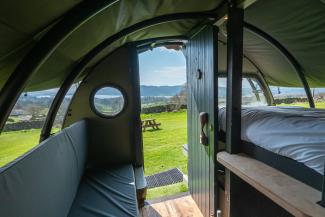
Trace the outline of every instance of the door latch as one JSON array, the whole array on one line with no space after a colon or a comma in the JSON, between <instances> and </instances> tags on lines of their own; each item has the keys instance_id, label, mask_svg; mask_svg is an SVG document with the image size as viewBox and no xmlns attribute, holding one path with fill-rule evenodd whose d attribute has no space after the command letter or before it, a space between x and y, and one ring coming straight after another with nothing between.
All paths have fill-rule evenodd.
<instances>
[{"instance_id":1,"label":"door latch","mask_svg":"<svg viewBox=\"0 0 325 217\"><path fill-rule=\"evenodd\" d=\"M208 145L208 138L205 133L204 130L205 127L208 123L208 113L204 112L201 112L200 115L201 130L200 137L200 143L204 145Z\"/></svg>"}]
</instances>

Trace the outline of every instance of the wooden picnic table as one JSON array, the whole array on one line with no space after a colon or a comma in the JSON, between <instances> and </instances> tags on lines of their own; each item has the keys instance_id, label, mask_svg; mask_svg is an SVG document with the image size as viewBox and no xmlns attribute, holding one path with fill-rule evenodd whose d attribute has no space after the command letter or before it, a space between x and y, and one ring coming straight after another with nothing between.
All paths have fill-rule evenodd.
<instances>
[{"instance_id":1,"label":"wooden picnic table","mask_svg":"<svg viewBox=\"0 0 325 217\"><path fill-rule=\"evenodd\" d=\"M141 121L142 125L143 132L144 131L146 131L146 128L150 127L154 130L158 130L160 125L161 125L161 123L157 123L156 120L157 119L145 119Z\"/></svg>"}]
</instances>

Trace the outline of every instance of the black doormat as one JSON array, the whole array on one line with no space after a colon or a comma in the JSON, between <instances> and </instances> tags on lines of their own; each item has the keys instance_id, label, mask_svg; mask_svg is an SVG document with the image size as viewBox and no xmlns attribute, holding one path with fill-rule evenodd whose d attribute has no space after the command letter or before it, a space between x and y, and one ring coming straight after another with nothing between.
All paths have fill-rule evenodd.
<instances>
[{"instance_id":1,"label":"black doormat","mask_svg":"<svg viewBox=\"0 0 325 217\"><path fill-rule=\"evenodd\" d=\"M147 184L149 189L158 187L165 186L177 183L183 182L183 174L178 168L174 168L170 170L169 170L159 173L152 175L146 177Z\"/></svg>"}]
</instances>

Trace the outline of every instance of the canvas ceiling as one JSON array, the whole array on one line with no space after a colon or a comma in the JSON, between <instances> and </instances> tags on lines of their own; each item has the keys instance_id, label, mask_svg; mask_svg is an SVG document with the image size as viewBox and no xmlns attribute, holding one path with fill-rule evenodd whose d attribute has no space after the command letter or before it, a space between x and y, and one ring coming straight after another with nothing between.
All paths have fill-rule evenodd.
<instances>
[{"instance_id":1,"label":"canvas ceiling","mask_svg":"<svg viewBox=\"0 0 325 217\"><path fill-rule=\"evenodd\" d=\"M92 49L110 36L138 22L162 15L186 12L194 12L211 11L221 5L222 1L210 0L121 0L97 14L69 36L65 40L34 75L28 84L27 90L37 90L58 87L77 63ZM311 87L325 87L325 33L325 4L320 0L290 0L286 1L276 0L259 0L245 10L245 21L264 31L284 46L298 61L308 82ZM28 52L67 12L82 2L74 0L54 1L32 0L28 1L18 0L5 0L0 3L0 86L1 88L25 55L34 55ZM298 87L302 85L292 65L279 50L262 37L249 31L245 30L244 37L244 53L258 68L263 74L269 84L274 85ZM152 26L140 30L117 40L99 54L90 64L93 65L118 47L128 42L164 36L176 36L183 35L188 36L192 29L203 22L199 19L186 19ZM257 71L255 67L248 63L243 71ZM218 54L226 58L226 49L222 48ZM224 64L220 62L220 71L226 70Z\"/></svg>"}]
</instances>

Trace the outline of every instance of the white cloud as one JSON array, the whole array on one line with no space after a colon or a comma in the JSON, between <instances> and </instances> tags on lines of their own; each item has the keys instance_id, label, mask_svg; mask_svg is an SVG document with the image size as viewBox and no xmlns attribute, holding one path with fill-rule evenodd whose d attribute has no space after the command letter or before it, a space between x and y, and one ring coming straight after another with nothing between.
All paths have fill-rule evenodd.
<instances>
[{"instance_id":1,"label":"white cloud","mask_svg":"<svg viewBox=\"0 0 325 217\"><path fill-rule=\"evenodd\" d=\"M160 68L161 69L154 70L150 73L148 73L148 77L141 80L141 84L146 85L155 85L159 86L164 85L181 85L185 83L186 83L186 66L167 66Z\"/></svg>"},{"instance_id":2,"label":"white cloud","mask_svg":"<svg viewBox=\"0 0 325 217\"><path fill-rule=\"evenodd\" d=\"M179 50L179 51L172 49L168 49L165 47L161 46L161 47L154 48L157 49L160 51L170 53L181 53L183 52Z\"/></svg>"}]
</instances>

